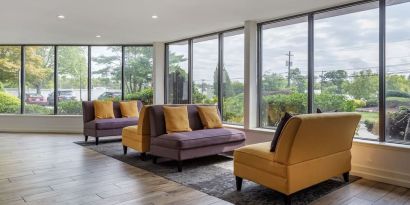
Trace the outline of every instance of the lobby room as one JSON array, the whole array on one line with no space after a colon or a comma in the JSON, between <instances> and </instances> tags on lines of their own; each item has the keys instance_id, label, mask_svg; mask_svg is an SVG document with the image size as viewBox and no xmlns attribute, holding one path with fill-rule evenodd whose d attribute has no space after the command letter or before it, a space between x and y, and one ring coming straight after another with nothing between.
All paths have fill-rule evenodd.
<instances>
[{"instance_id":1,"label":"lobby room","mask_svg":"<svg viewBox=\"0 0 410 205\"><path fill-rule=\"evenodd\" d=\"M0 8L1 25L0 34L0 205L86 204L215 205L283 205L324 205L343 204L410 205L410 0L256 0L206 0L124 0L120 1L98 0L31 0L2 1Z\"/></svg>"}]
</instances>

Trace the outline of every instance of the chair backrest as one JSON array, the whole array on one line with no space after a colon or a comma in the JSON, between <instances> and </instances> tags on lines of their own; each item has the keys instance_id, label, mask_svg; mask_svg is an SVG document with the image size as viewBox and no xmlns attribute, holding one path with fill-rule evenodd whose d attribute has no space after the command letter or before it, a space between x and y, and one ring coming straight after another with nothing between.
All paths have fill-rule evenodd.
<instances>
[{"instance_id":1,"label":"chair backrest","mask_svg":"<svg viewBox=\"0 0 410 205\"><path fill-rule=\"evenodd\" d=\"M153 105L150 111L150 115L151 137L156 137L166 133L165 116L164 118L163 106L165 105ZM188 116L190 127L193 130L197 130L204 129L200 118L198 113L197 106L216 106L214 105L204 105L188 104L187 106L186 104L188 111ZM181 106L181 104L167 104L164 106Z\"/></svg>"},{"instance_id":2,"label":"chair backrest","mask_svg":"<svg viewBox=\"0 0 410 205\"><path fill-rule=\"evenodd\" d=\"M83 121L84 123L89 122L95 119L95 113L94 108L93 101L83 101L82 103L83 117ZM122 117L120 108L119 103L120 102L113 102L113 107L115 118L120 118ZM138 108L139 112L141 110L143 106L142 102L138 100L137 102L138 104Z\"/></svg>"},{"instance_id":3,"label":"chair backrest","mask_svg":"<svg viewBox=\"0 0 410 205\"><path fill-rule=\"evenodd\" d=\"M289 165L322 157L351 149L352 145L352 140L361 117L361 114L353 113L339 112L341 113L331 113L309 114L298 115L292 118L288 121L283 129L276 148L275 157L275 161Z\"/></svg>"}]
</instances>

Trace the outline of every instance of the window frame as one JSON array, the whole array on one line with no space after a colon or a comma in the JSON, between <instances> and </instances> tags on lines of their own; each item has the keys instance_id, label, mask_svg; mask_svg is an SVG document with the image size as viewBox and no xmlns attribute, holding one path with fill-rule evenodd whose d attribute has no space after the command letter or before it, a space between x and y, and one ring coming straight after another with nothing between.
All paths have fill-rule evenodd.
<instances>
[{"instance_id":1,"label":"window frame","mask_svg":"<svg viewBox=\"0 0 410 205\"><path fill-rule=\"evenodd\" d=\"M58 102L57 98L58 80L58 50L58 46L72 46L87 47L88 53L87 59L88 61L87 83L88 87L87 89L88 95L88 100L91 100L91 47L96 46L116 46L121 47L121 56L122 54L121 61L121 86L122 100L124 100L124 91L123 87L124 77L123 72L124 74L124 63L123 65L124 57L124 53L125 47L152 47L153 49L153 44L0 44L0 46L16 46L20 47L21 57L20 61L21 67L20 85L21 83L20 90L21 96L26 96L25 95L26 93L25 82L26 78L25 73L25 66L26 60L25 55L26 47L35 46L48 46L54 48L54 55L53 78L54 84L53 93L54 95L53 114L50 115L58 115ZM26 114L25 111L25 98L21 97L20 102L21 100L20 107L20 115ZM37 115L42 115L40 114L29 114L34 116ZM82 116L80 115L71 115L74 116ZM71 116L69 115L63 115L66 116Z\"/></svg>"},{"instance_id":2,"label":"window frame","mask_svg":"<svg viewBox=\"0 0 410 205\"><path fill-rule=\"evenodd\" d=\"M237 27L231 29L215 32L193 37L187 38L165 43L165 62L164 67L165 85L164 92L165 90L164 100L165 104L169 104L168 101L168 94L169 90L167 85L169 80L168 78L169 66L169 45L180 43L186 41L188 42L188 60L187 58L188 64L188 103L191 104L192 102L192 97L193 79L192 75L193 71L193 44L195 39L199 39L204 38L211 36L217 36L218 42L218 64L217 62L218 68L218 92L217 97L218 101L217 105L221 115L222 120L224 124L238 125L239 124L230 123L226 122L223 118L223 90L222 85L223 63L224 56L223 52L224 52L223 48L224 38L224 34L227 33L234 32L240 30L244 30L244 27Z\"/></svg>"}]
</instances>

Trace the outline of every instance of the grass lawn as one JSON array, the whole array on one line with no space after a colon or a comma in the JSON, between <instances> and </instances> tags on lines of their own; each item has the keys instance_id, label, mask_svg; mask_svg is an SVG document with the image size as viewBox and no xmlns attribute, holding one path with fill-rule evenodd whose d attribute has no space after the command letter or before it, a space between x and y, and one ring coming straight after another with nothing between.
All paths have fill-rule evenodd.
<instances>
[{"instance_id":1,"label":"grass lawn","mask_svg":"<svg viewBox=\"0 0 410 205\"><path fill-rule=\"evenodd\" d=\"M361 121L363 121L368 120L374 122L378 121L379 115L379 113L377 112L359 112L362 116Z\"/></svg>"}]
</instances>

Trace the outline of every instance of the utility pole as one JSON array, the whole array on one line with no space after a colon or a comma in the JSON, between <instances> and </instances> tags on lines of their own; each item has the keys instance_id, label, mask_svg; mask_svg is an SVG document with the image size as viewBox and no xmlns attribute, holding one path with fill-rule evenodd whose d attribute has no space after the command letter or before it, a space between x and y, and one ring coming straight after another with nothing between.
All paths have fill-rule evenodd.
<instances>
[{"instance_id":1,"label":"utility pole","mask_svg":"<svg viewBox=\"0 0 410 205\"><path fill-rule=\"evenodd\" d=\"M291 77L290 75L291 71L290 71L292 64L293 66L292 58L291 60L292 56L294 56L290 50L287 54L284 55L288 56L288 60L286 62L286 66L288 66L288 84L287 86L289 89L290 85L290 77Z\"/></svg>"},{"instance_id":2,"label":"utility pole","mask_svg":"<svg viewBox=\"0 0 410 205\"><path fill-rule=\"evenodd\" d=\"M201 84L201 93L204 94L205 88L205 79L201 79L202 83Z\"/></svg>"}]
</instances>

